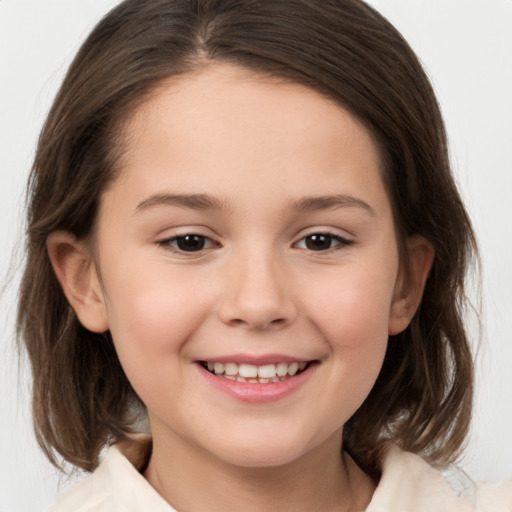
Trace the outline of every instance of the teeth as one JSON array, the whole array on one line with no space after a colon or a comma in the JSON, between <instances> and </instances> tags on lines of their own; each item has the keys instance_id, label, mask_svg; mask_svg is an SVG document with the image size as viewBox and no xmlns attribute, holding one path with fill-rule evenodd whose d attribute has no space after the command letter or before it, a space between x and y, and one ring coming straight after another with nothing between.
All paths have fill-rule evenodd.
<instances>
[{"instance_id":1,"label":"teeth","mask_svg":"<svg viewBox=\"0 0 512 512\"><path fill-rule=\"evenodd\" d=\"M292 376L296 374L298 370L298 363L294 362L295 363L291 363L288 368L288 374Z\"/></svg>"},{"instance_id":2,"label":"teeth","mask_svg":"<svg viewBox=\"0 0 512 512\"><path fill-rule=\"evenodd\" d=\"M257 371L258 377L268 379L272 378L276 376L276 368L275 364L268 364L270 365L258 366Z\"/></svg>"},{"instance_id":3,"label":"teeth","mask_svg":"<svg viewBox=\"0 0 512 512\"><path fill-rule=\"evenodd\" d=\"M239 373L239 369L237 364L233 363L226 363L224 366L224 370L227 376L234 376L238 374Z\"/></svg>"},{"instance_id":4,"label":"teeth","mask_svg":"<svg viewBox=\"0 0 512 512\"><path fill-rule=\"evenodd\" d=\"M245 383L272 383L279 382L288 377L296 375L298 371L302 371L307 367L307 362L277 363L258 366L249 364L244 364L211 362L207 362L205 366L212 372L218 376Z\"/></svg>"},{"instance_id":5,"label":"teeth","mask_svg":"<svg viewBox=\"0 0 512 512\"><path fill-rule=\"evenodd\" d=\"M288 374L288 365L285 363L280 363L276 365L276 372L277 376L282 377Z\"/></svg>"},{"instance_id":6,"label":"teeth","mask_svg":"<svg viewBox=\"0 0 512 512\"><path fill-rule=\"evenodd\" d=\"M240 364L238 369L238 373L241 377L248 378L254 378L258 376L258 367L254 365L244 364Z\"/></svg>"}]
</instances>

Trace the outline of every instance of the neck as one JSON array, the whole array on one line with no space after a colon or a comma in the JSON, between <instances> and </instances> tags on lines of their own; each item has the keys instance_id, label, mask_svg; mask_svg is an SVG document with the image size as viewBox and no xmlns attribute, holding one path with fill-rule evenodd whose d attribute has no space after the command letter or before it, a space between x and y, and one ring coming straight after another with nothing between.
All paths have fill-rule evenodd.
<instances>
[{"instance_id":1,"label":"neck","mask_svg":"<svg viewBox=\"0 0 512 512\"><path fill-rule=\"evenodd\" d=\"M338 512L364 510L369 503L375 487L370 478L362 472L350 457L342 452L341 434L338 432L320 446L290 463L276 467L242 467L225 462L198 447L161 436L154 432L152 455L144 476L163 498L179 511L200 510L205 512L222 510L227 512L243 510L247 512L294 510L296 512L318 510Z\"/></svg>"}]
</instances>

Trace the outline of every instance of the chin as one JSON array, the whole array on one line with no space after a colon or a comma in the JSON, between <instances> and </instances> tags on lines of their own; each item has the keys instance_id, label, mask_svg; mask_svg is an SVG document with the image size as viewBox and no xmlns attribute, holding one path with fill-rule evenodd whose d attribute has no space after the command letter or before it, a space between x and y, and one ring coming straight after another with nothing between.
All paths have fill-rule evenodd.
<instances>
[{"instance_id":1,"label":"chin","mask_svg":"<svg viewBox=\"0 0 512 512\"><path fill-rule=\"evenodd\" d=\"M222 460L226 463L236 466L248 468L267 468L283 466L292 463L300 458L314 447L308 437L297 437L289 432L279 432L275 430L264 435L261 431L251 436L244 433L228 433L219 444L212 441L210 445L210 452L217 458Z\"/></svg>"},{"instance_id":2,"label":"chin","mask_svg":"<svg viewBox=\"0 0 512 512\"><path fill-rule=\"evenodd\" d=\"M235 466L245 468L273 468L287 465L292 463L303 455L300 450L289 449L287 450L280 446L279 451L266 447L258 447L257 449L246 447L240 447L236 450L232 450L227 453L217 454L225 463Z\"/></svg>"}]
</instances>

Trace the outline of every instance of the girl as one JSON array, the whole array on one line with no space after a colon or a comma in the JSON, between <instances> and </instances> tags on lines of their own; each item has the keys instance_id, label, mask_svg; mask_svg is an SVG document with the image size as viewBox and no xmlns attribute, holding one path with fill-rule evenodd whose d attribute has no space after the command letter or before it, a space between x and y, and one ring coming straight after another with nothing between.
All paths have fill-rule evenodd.
<instances>
[{"instance_id":1,"label":"girl","mask_svg":"<svg viewBox=\"0 0 512 512\"><path fill-rule=\"evenodd\" d=\"M461 318L466 268L476 242L449 169L443 124L432 89L411 49L389 23L361 1L127 0L114 9L93 31L74 60L42 132L30 182L27 262L20 295L18 330L30 356L34 375L34 411L38 440L52 462L67 461L94 474L58 500L52 510L295 510L472 510L427 462L443 468L457 457L466 436L471 409L472 360ZM151 434L135 434L141 419L148 418ZM107 445L108 453L100 464L100 451Z\"/></svg>"}]
</instances>

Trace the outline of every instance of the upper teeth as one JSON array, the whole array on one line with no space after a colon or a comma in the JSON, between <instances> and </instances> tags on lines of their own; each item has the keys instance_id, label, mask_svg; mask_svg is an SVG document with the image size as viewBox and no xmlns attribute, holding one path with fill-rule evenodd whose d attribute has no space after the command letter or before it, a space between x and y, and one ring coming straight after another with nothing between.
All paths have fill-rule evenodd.
<instances>
[{"instance_id":1,"label":"upper teeth","mask_svg":"<svg viewBox=\"0 0 512 512\"><path fill-rule=\"evenodd\" d=\"M218 375L224 374L228 376L239 376L245 378L256 378L271 379L277 377L292 376L296 374L299 370L303 370L307 364L306 362L296 362L288 363L282 362L275 364L270 364L258 366L249 364L226 363L212 362L207 362L208 369Z\"/></svg>"}]
</instances>

